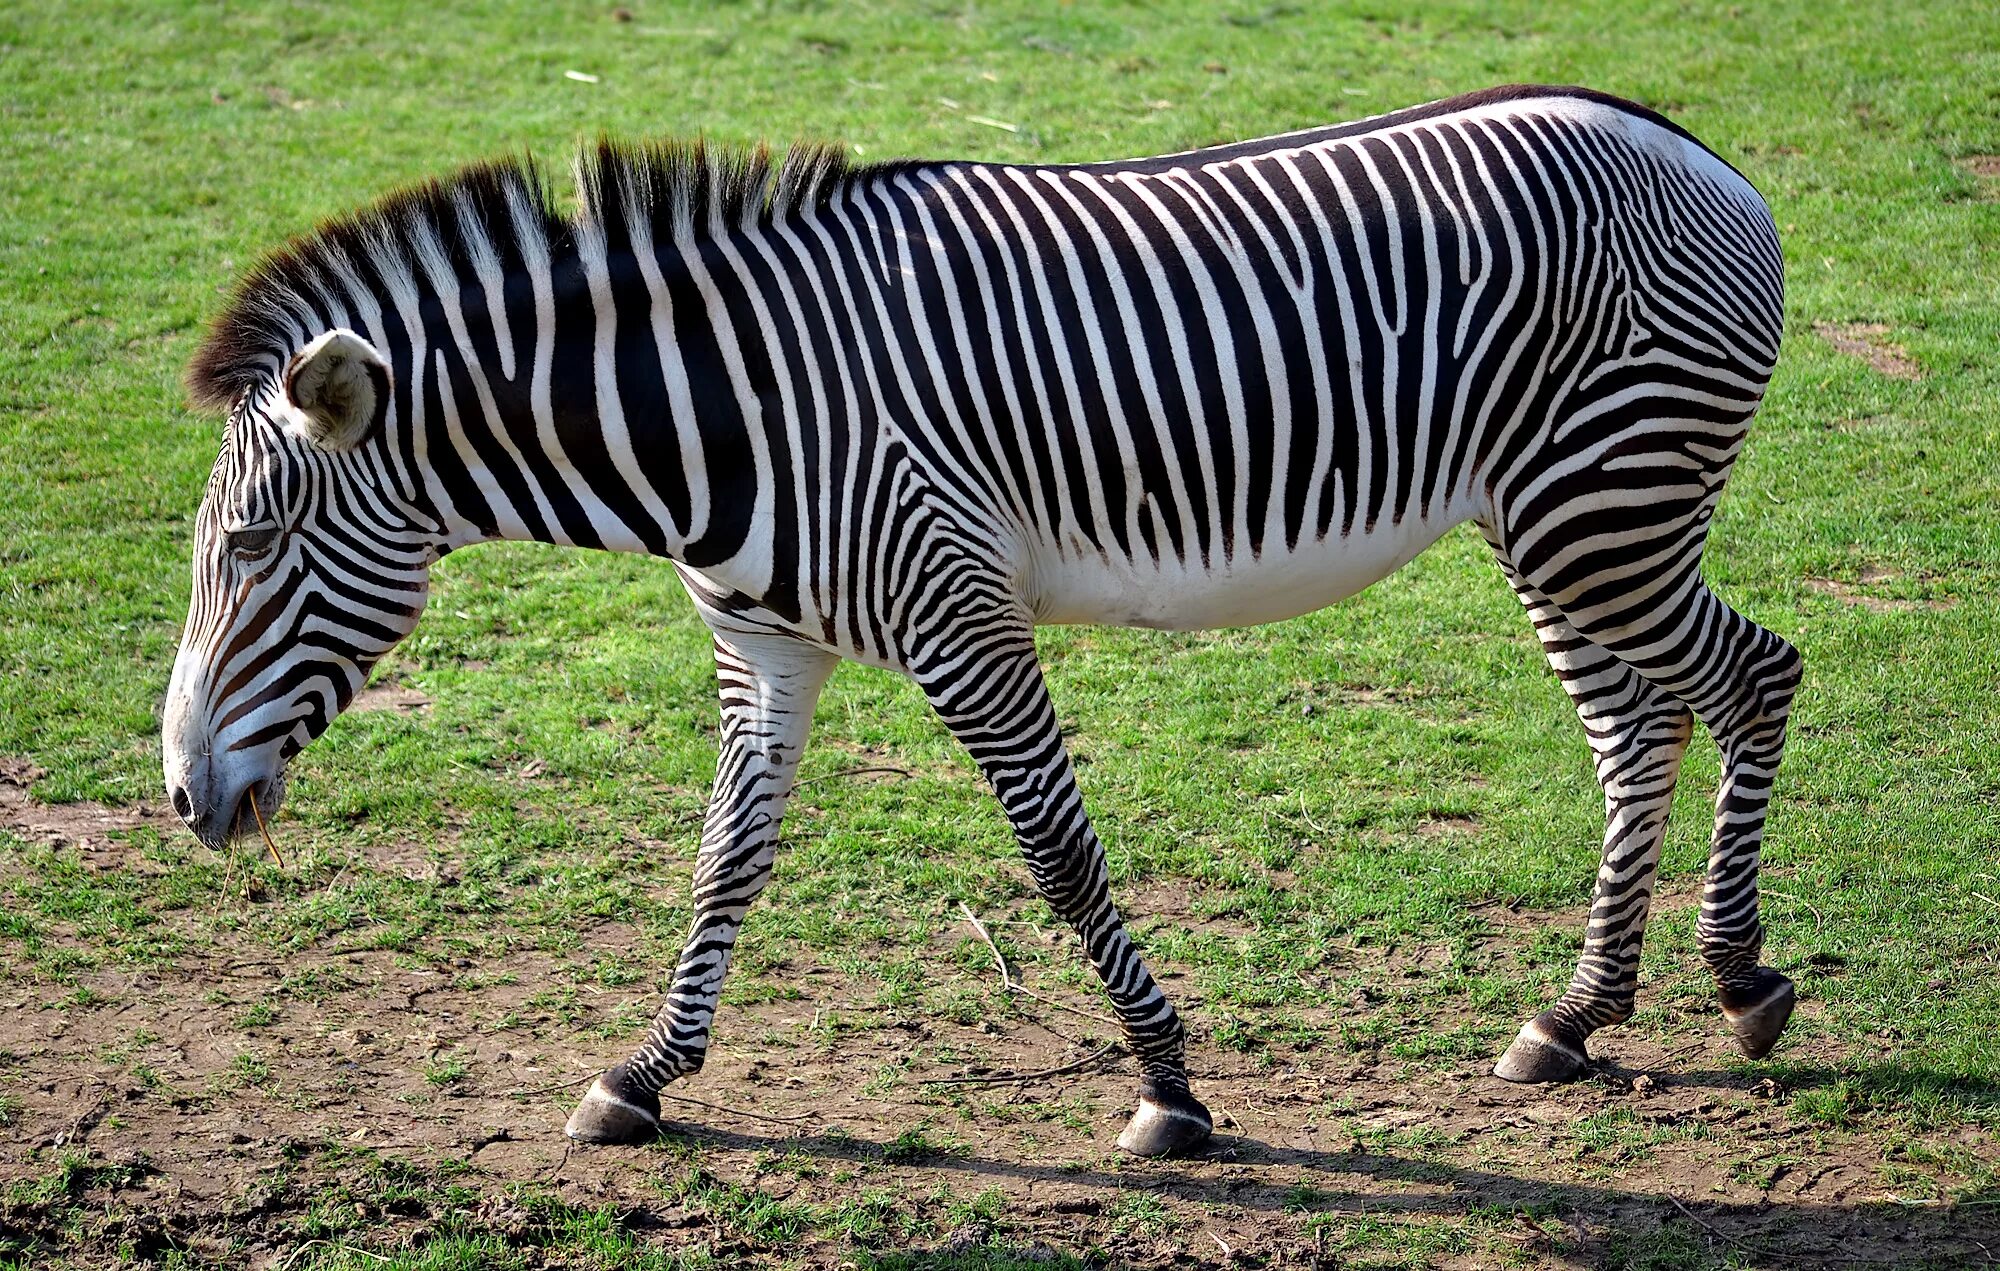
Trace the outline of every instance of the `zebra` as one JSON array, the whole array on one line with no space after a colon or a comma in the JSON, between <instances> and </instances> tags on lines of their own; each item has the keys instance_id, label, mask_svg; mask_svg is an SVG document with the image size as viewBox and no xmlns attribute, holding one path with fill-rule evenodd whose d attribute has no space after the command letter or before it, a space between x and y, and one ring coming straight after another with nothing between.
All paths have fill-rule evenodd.
<instances>
[{"instance_id":1,"label":"zebra","mask_svg":"<svg viewBox=\"0 0 2000 1271\"><path fill-rule=\"evenodd\" d=\"M1035 626L1063 622L1192 629L1265 623L1317 610L1382 578L1466 521L1483 533L1584 725L1607 810L1602 856L1578 969L1557 1002L1525 1023L1494 1069L1510 1082L1563 1081L1585 1069L1591 1033L1629 1018L1668 809L1696 717L1718 743L1723 764L1697 932L1727 1023L1751 1058L1773 1047L1794 1006L1791 982L1760 962L1757 861L1802 658L1709 590L1699 567L1712 514L1775 366L1782 327L1782 258L1770 212L1748 180L1682 128L1642 106L1583 88L1513 86L1276 137L1139 160L1063 166L905 161L857 165L829 146L747 150L676 141L584 146L569 212L531 158L476 165L323 225L262 261L213 325L188 374L192 400L228 412L220 452L195 522L193 594L164 709L163 765L173 807L213 847L278 810L288 762L347 705L375 662L416 626L436 560L477 541L523 539L668 557L713 636L721 718L718 766L693 875L693 923L664 1002L635 1053L597 1076L566 1127L581 1142L634 1142L659 1132L661 1088L702 1067L722 982L746 911L766 884L818 693L842 659L904 672L971 755L1004 809L1041 896L1079 935L1138 1066L1138 1106L1116 1142L1139 1156L1194 1151L1213 1129L1187 1078L1185 1031L1124 927L1035 652Z\"/></svg>"}]
</instances>

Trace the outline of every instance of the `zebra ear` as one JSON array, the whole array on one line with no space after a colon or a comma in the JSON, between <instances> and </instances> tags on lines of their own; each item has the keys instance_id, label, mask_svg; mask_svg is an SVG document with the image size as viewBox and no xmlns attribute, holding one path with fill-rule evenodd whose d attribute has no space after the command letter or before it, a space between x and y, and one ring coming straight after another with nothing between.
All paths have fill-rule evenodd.
<instances>
[{"instance_id":1,"label":"zebra ear","mask_svg":"<svg viewBox=\"0 0 2000 1271\"><path fill-rule=\"evenodd\" d=\"M394 385L388 363L371 343L349 329L337 328L319 336L294 355L283 371L284 393L294 412L293 431L315 446L330 451L351 449L378 428L386 414Z\"/></svg>"}]
</instances>

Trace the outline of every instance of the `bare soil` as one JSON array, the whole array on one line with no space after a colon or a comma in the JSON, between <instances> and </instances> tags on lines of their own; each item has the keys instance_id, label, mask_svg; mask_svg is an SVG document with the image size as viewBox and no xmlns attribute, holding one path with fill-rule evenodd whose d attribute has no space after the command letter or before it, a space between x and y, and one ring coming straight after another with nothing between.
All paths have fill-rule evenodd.
<instances>
[{"instance_id":1,"label":"bare soil","mask_svg":"<svg viewBox=\"0 0 2000 1271\"><path fill-rule=\"evenodd\" d=\"M1107 1034L1067 1011L959 1022L884 1008L831 966L782 967L796 999L722 1008L709 1067L670 1092L711 1106L669 1102L673 1142L696 1145L701 1170L779 1201L823 1205L882 1188L904 1198L1001 1193L998 1235L976 1220L926 1238L925 1249L1097 1250L1114 1265L1332 1267L1342 1225L1366 1219L1416 1238L1440 1226L1475 1236L1437 1245L1436 1266L1518 1265L1600 1265L1628 1240L1667 1226L1748 1266L1981 1262L2000 1249L2000 1205L1906 1206L1882 1179L1883 1144L1800 1124L1776 1084L1730 1072L1722 1022L1653 1003L1633 1025L1601 1034L1597 1070L1574 1085L1520 1088L1488 1076L1489 1062L1409 1063L1371 1046L1234 1052L1208 1038L1188 980L1166 966L1168 990L1190 1007L1197 1090L1218 1116L1212 1147L1196 1160L1148 1163L1119 1156L1110 1144L1133 1102L1134 1068L1117 1056L1078 1072L1029 1082L936 1087L926 1080L1049 1070L1091 1056ZM84 973L96 1006L56 1005L64 990L16 974L0 1013L0 1088L15 1101L0 1141L0 1234L79 1254L223 1258L231 1240L248 1243L251 1267L276 1267L308 1240L333 1194L367 1218L366 1242L381 1250L457 1216L504 1235L526 1229L514 1184L530 1184L576 1204L611 1208L650 1244L710 1251L725 1266L775 1259L832 1267L852 1254L816 1235L796 1247L759 1246L662 1185L690 1167L685 1150L573 1147L561 1130L580 1084L637 1040L615 1022L651 1008L641 988L595 994L570 1013L535 1004L559 971L553 955L529 951L441 968L382 951L306 950L283 957L222 932L168 965ZM0 775L0 825L124 868L132 854L110 832L153 820L153 810L36 804L19 765ZM449 1178L456 1190L381 1203L369 1189L381 1168L360 1152ZM18 1187L49 1172L81 1157L88 1223ZM1573 1130L1584 1118L1617 1112L1644 1150L1581 1148ZM1198 927L1227 922L1188 911L1185 890L1150 885L1134 898L1149 916ZM1581 923L1581 912L1523 915L1495 908L1492 942L1511 951L1547 922ZM1788 1058L1830 1081L1856 1060L1824 1043L1788 1042ZM953 949L967 931L941 933L928 962L937 981L985 982ZM609 923L586 931L573 959L624 958L636 933ZM1395 1005L1360 994L1347 1005L1300 1009L1327 1022L1375 1020ZM1413 977L1441 951L1402 948ZM1975 1152L1996 1151L1992 1137L1962 1130ZM1086 1011L1087 997L1049 989Z\"/></svg>"},{"instance_id":2,"label":"bare soil","mask_svg":"<svg viewBox=\"0 0 2000 1271\"><path fill-rule=\"evenodd\" d=\"M1836 350L1848 356L1858 358L1879 374L1906 381L1922 380L1924 369L1899 345L1887 339L1891 328L1881 323L1837 323L1821 321L1813 324L1813 331Z\"/></svg>"},{"instance_id":3,"label":"bare soil","mask_svg":"<svg viewBox=\"0 0 2000 1271\"><path fill-rule=\"evenodd\" d=\"M93 803L45 804L30 795L31 786L43 775L43 770L26 759L0 755L0 828L29 841L58 846L73 846L85 853L115 853L121 850L113 835L151 823L164 814L170 824L173 820L171 812L145 803L117 810Z\"/></svg>"},{"instance_id":4,"label":"bare soil","mask_svg":"<svg viewBox=\"0 0 2000 1271\"><path fill-rule=\"evenodd\" d=\"M1854 583L1828 578L1808 577L1803 581L1809 590L1876 613L1899 612L1923 609L1942 611L1954 607L1956 600L1949 598L1927 599L1923 600L1880 596L1869 589L1897 581L1901 576L1891 571L1873 565L1863 567Z\"/></svg>"},{"instance_id":5,"label":"bare soil","mask_svg":"<svg viewBox=\"0 0 2000 1271\"><path fill-rule=\"evenodd\" d=\"M429 697L414 687L399 680L378 678L362 689L347 707L348 712L387 711L410 714L422 711L430 705Z\"/></svg>"}]
</instances>

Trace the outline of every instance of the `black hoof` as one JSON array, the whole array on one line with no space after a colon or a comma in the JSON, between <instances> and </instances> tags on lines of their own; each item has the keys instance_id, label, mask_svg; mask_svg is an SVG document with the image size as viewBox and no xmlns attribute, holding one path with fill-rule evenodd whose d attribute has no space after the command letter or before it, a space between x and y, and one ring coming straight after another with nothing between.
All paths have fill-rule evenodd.
<instances>
[{"instance_id":1,"label":"black hoof","mask_svg":"<svg viewBox=\"0 0 2000 1271\"><path fill-rule=\"evenodd\" d=\"M1169 1090L1142 1081L1140 1105L1117 1141L1118 1148L1141 1157L1162 1157L1187 1153L1207 1142L1212 1132L1212 1119L1208 1110L1185 1090Z\"/></svg>"},{"instance_id":2,"label":"black hoof","mask_svg":"<svg viewBox=\"0 0 2000 1271\"><path fill-rule=\"evenodd\" d=\"M565 1133L575 1141L592 1144L632 1144L650 1141L660 1133L660 1106L657 1094L640 1089L626 1077L621 1066L607 1071L594 1082L567 1122Z\"/></svg>"},{"instance_id":3,"label":"black hoof","mask_svg":"<svg viewBox=\"0 0 2000 1271\"><path fill-rule=\"evenodd\" d=\"M1544 1014L1529 1021L1493 1068L1494 1075L1510 1082L1530 1084L1568 1081L1578 1076L1589 1065L1589 1056L1581 1038L1571 1042L1565 1035L1566 1031Z\"/></svg>"},{"instance_id":4,"label":"black hoof","mask_svg":"<svg viewBox=\"0 0 2000 1271\"><path fill-rule=\"evenodd\" d=\"M1768 1054L1783 1032L1793 1011L1796 998L1793 984L1787 977L1769 968L1759 967L1748 984L1735 987L1724 986L1720 991L1723 1013L1742 1052L1751 1059L1761 1058Z\"/></svg>"}]
</instances>

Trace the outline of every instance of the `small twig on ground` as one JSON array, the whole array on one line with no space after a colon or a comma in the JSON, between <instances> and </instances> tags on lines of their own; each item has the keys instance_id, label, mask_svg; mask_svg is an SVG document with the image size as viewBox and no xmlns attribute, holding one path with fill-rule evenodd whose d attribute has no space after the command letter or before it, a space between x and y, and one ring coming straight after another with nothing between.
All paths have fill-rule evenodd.
<instances>
[{"instance_id":1,"label":"small twig on ground","mask_svg":"<svg viewBox=\"0 0 2000 1271\"><path fill-rule=\"evenodd\" d=\"M575 1147L575 1141L570 1139L565 1133L563 1155L559 1160L542 1173L543 1182L559 1177L561 1172L566 1166Z\"/></svg>"},{"instance_id":2,"label":"small twig on ground","mask_svg":"<svg viewBox=\"0 0 2000 1271\"><path fill-rule=\"evenodd\" d=\"M1025 1073L1013 1073L996 1075L922 1080L921 1085L975 1085L1021 1083L1065 1074L1085 1068L1119 1051L1121 1047L1119 1043L1113 1041L1085 1058L1061 1066Z\"/></svg>"},{"instance_id":3,"label":"small twig on ground","mask_svg":"<svg viewBox=\"0 0 2000 1271\"><path fill-rule=\"evenodd\" d=\"M1750 1244L1718 1228L1695 1214L1675 1196L1669 1194L1665 1197L1679 1212L1707 1233L1755 1256L1788 1259L1800 1256L1778 1251L1769 1251Z\"/></svg>"},{"instance_id":4,"label":"small twig on ground","mask_svg":"<svg viewBox=\"0 0 2000 1271\"><path fill-rule=\"evenodd\" d=\"M532 1097L571 1089L594 1080L599 1074L594 1071L580 1078L540 1088L516 1090L500 1092L500 1097Z\"/></svg>"},{"instance_id":5,"label":"small twig on ground","mask_svg":"<svg viewBox=\"0 0 2000 1271\"><path fill-rule=\"evenodd\" d=\"M870 775L899 775L907 778L916 775L910 770L894 765L862 765L837 770L795 782L795 790L824 781Z\"/></svg>"},{"instance_id":6,"label":"small twig on ground","mask_svg":"<svg viewBox=\"0 0 2000 1271\"><path fill-rule=\"evenodd\" d=\"M276 1264L275 1271L284 1271L303 1253L315 1247L323 1247L344 1254L357 1254L380 1263L388 1263L394 1259L353 1245L340 1244L324 1239L315 1239L307 1241L293 1249L283 1260Z\"/></svg>"},{"instance_id":7,"label":"small twig on ground","mask_svg":"<svg viewBox=\"0 0 2000 1271\"><path fill-rule=\"evenodd\" d=\"M1217 1098L1211 1092L1209 1100L1214 1125L1220 1127L1235 1127L1240 1128L1240 1123Z\"/></svg>"},{"instance_id":8,"label":"small twig on ground","mask_svg":"<svg viewBox=\"0 0 2000 1271\"><path fill-rule=\"evenodd\" d=\"M1332 830L1320 824L1311 817L1306 807L1304 791L1302 789L1299 798L1300 817L1308 827L1330 840L1338 837Z\"/></svg>"},{"instance_id":9,"label":"small twig on ground","mask_svg":"<svg viewBox=\"0 0 2000 1271\"><path fill-rule=\"evenodd\" d=\"M1050 1025L1046 1020L1023 1016L1025 1020L1032 1025L1072 1046L1084 1046L1086 1042Z\"/></svg>"},{"instance_id":10,"label":"small twig on ground","mask_svg":"<svg viewBox=\"0 0 2000 1271\"><path fill-rule=\"evenodd\" d=\"M1005 959L987 927L962 900L958 902L959 911L988 947L1005 989L1052 1007L1070 1012L1105 1026L1119 1027L1115 1021L1096 1012L1089 1011L1039 994L1015 980Z\"/></svg>"},{"instance_id":11,"label":"small twig on ground","mask_svg":"<svg viewBox=\"0 0 2000 1271\"><path fill-rule=\"evenodd\" d=\"M793 1123L812 1119L818 1114L806 1113L786 1115L763 1114L735 1107L707 1102L691 1097L660 1091L660 1098L757 1120L778 1123Z\"/></svg>"},{"instance_id":12,"label":"small twig on ground","mask_svg":"<svg viewBox=\"0 0 2000 1271\"><path fill-rule=\"evenodd\" d=\"M1676 1197L1668 1193L1665 1198L1683 1215L1709 1234L1759 1259L1804 1262L1820 1265L1889 1265L1902 1260L1898 1258L1877 1258L1818 1253L1807 1253L1773 1249L1750 1243L1719 1229L1694 1213Z\"/></svg>"},{"instance_id":13,"label":"small twig on ground","mask_svg":"<svg viewBox=\"0 0 2000 1271\"><path fill-rule=\"evenodd\" d=\"M1767 888L1762 888L1761 895L1768 898L1787 901L1801 906L1810 912L1814 919L1816 932L1824 930L1824 920L1820 912L1811 903L1790 894Z\"/></svg>"},{"instance_id":14,"label":"small twig on ground","mask_svg":"<svg viewBox=\"0 0 2000 1271\"><path fill-rule=\"evenodd\" d=\"M282 965L272 960L238 960L226 964L202 968L206 973L226 977L267 982L282 979Z\"/></svg>"}]
</instances>

